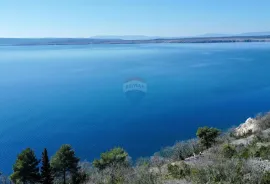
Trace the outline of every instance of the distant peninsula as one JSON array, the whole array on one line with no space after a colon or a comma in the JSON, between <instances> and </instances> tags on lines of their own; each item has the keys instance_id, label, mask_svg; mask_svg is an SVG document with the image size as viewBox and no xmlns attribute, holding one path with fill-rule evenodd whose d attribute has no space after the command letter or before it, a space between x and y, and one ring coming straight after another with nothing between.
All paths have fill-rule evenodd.
<instances>
[{"instance_id":1,"label":"distant peninsula","mask_svg":"<svg viewBox=\"0 0 270 184\"><path fill-rule=\"evenodd\" d=\"M234 36L212 37L199 37L177 38L160 38L138 39L130 40L114 38L94 38L96 37L88 38L0 38L0 46L27 46L50 45L79 45L102 44L147 44L170 43L222 43L245 42L270 42L270 34L263 36Z\"/></svg>"}]
</instances>

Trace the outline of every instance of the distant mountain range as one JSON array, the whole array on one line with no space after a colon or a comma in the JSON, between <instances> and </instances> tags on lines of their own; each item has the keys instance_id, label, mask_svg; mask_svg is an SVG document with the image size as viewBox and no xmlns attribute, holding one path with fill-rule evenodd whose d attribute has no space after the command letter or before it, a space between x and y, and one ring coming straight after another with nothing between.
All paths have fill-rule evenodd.
<instances>
[{"instance_id":1,"label":"distant mountain range","mask_svg":"<svg viewBox=\"0 0 270 184\"><path fill-rule=\"evenodd\" d=\"M0 38L0 46L9 45L15 46L46 45L78 45L101 44L133 44L156 43L213 43L236 42L270 42L270 32L248 32L250 33L232 34L225 34L209 33L201 35L190 37L167 37L151 36L137 35L115 36L97 36L86 38Z\"/></svg>"},{"instance_id":2,"label":"distant mountain range","mask_svg":"<svg viewBox=\"0 0 270 184\"><path fill-rule=\"evenodd\" d=\"M232 34L228 34L212 33L208 33L200 35L194 36L187 36L185 37L181 36L171 37L153 36L137 35L126 35L122 36L112 35L103 35L90 37L90 39L97 39L116 40L144 40L163 39L174 39L185 38L189 38L194 37L192 38L205 37L222 37L247 36L269 36L270 34L270 32L246 32L248 33Z\"/></svg>"},{"instance_id":3,"label":"distant mountain range","mask_svg":"<svg viewBox=\"0 0 270 184\"><path fill-rule=\"evenodd\" d=\"M212 33L208 33L201 35L195 36L198 37L227 37L242 36L269 36L270 34L270 32L246 32L248 33L232 34L226 34Z\"/></svg>"},{"instance_id":4,"label":"distant mountain range","mask_svg":"<svg viewBox=\"0 0 270 184\"><path fill-rule=\"evenodd\" d=\"M152 36L136 35L125 35L121 36L113 35L106 35L102 36L102 35L100 36L94 36L89 38L94 39L104 39L109 40L107 39L114 40L149 40L161 38L162 37L156 36Z\"/></svg>"},{"instance_id":5,"label":"distant mountain range","mask_svg":"<svg viewBox=\"0 0 270 184\"><path fill-rule=\"evenodd\" d=\"M171 37L165 36L155 36L135 35L104 35L94 36L86 38L1 38L0 36L0 42L7 41L10 43L14 42L19 43L17 42L34 41L42 41L51 42L58 41L77 40L75 41L82 40L145 40L166 39L175 39L196 38L203 38L212 37L210 38L217 37L215 38L222 37L234 37L255 36L270 36L270 31L268 32L249 32L237 34L228 34L212 33L208 33L200 35L194 36L175 36Z\"/></svg>"}]
</instances>

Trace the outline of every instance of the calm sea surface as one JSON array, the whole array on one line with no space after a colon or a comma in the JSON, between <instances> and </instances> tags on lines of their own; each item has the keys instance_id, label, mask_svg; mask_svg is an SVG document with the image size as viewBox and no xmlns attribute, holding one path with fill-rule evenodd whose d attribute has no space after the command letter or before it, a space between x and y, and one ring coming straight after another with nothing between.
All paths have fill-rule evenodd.
<instances>
[{"instance_id":1,"label":"calm sea surface","mask_svg":"<svg viewBox=\"0 0 270 184\"><path fill-rule=\"evenodd\" d=\"M232 44L182 44L126 45L60 46L38 46L24 47L0 46L0 170L10 172L17 154L25 148L30 147L34 149L38 157L45 146L51 155L64 143L70 143L74 148L78 156L89 161L99 156L99 153L116 146L123 146L134 159L140 156L149 156L162 147L172 145L175 141L194 137L197 127L207 125L225 129L243 122L247 118L261 112L270 110L270 44L264 43L236 43ZM147 85L147 91L143 97L134 99L123 92L123 84L130 79L138 78Z\"/></svg>"}]
</instances>

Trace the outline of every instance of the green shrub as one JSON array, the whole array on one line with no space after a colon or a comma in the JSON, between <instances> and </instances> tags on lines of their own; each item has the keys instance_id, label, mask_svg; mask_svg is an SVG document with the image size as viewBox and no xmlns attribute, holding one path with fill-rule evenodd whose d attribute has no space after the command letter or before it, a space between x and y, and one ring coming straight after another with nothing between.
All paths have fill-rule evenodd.
<instances>
[{"instance_id":1,"label":"green shrub","mask_svg":"<svg viewBox=\"0 0 270 184\"><path fill-rule=\"evenodd\" d=\"M202 184L210 183L213 184L221 184L228 183L240 184L243 179L243 163L237 160L219 160L212 164L211 164L204 166L200 166L197 168L191 170L191 178L193 182L193 183Z\"/></svg>"},{"instance_id":2,"label":"green shrub","mask_svg":"<svg viewBox=\"0 0 270 184\"><path fill-rule=\"evenodd\" d=\"M256 151L255 157L256 156L257 157L259 157L265 160L270 158L270 146L260 146Z\"/></svg>"},{"instance_id":3,"label":"green shrub","mask_svg":"<svg viewBox=\"0 0 270 184\"><path fill-rule=\"evenodd\" d=\"M179 165L173 164L168 164L168 171L169 173L173 178L180 179L184 178L190 175L191 174L191 170L190 166L183 162Z\"/></svg>"},{"instance_id":4,"label":"green shrub","mask_svg":"<svg viewBox=\"0 0 270 184\"><path fill-rule=\"evenodd\" d=\"M135 168L133 174L126 178L128 179L125 180L125 184L127 183L128 184L159 184L163 183L161 181L160 175L150 172L149 173L149 168L145 166L140 166Z\"/></svg>"},{"instance_id":5,"label":"green shrub","mask_svg":"<svg viewBox=\"0 0 270 184\"><path fill-rule=\"evenodd\" d=\"M168 160L174 160L176 161L183 160L188 157L192 156L194 153L197 154L203 150L197 139L189 139L191 140L184 141L180 141L176 142L173 146L169 147L166 147L160 150L160 151L154 154L157 156L159 156L164 158Z\"/></svg>"},{"instance_id":6,"label":"green shrub","mask_svg":"<svg viewBox=\"0 0 270 184\"><path fill-rule=\"evenodd\" d=\"M265 173L264 173L261 183L262 184L269 184L270 182L270 171L269 171Z\"/></svg>"},{"instance_id":7,"label":"green shrub","mask_svg":"<svg viewBox=\"0 0 270 184\"><path fill-rule=\"evenodd\" d=\"M225 158L231 158L235 156L237 154L235 146L228 144L224 144L222 149L222 153Z\"/></svg>"},{"instance_id":8,"label":"green shrub","mask_svg":"<svg viewBox=\"0 0 270 184\"><path fill-rule=\"evenodd\" d=\"M257 157L258 158L262 158L263 160L270 159L270 146L266 146L262 145L261 146L255 143L253 144L251 144L239 151L238 156L238 158L242 158L245 159Z\"/></svg>"},{"instance_id":9,"label":"green shrub","mask_svg":"<svg viewBox=\"0 0 270 184\"><path fill-rule=\"evenodd\" d=\"M259 157L258 152L258 148L255 142L245 147L241 150L239 151L237 155L238 155L238 158L242 159L246 159L255 157Z\"/></svg>"},{"instance_id":10,"label":"green shrub","mask_svg":"<svg viewBox=\"0 0 270 184\"><path fill-rule=\"evenodd\" d=\"M251 154L248 148L244 148L238 155L239 158L247 159L251 157Z\"/></svg>"}]
</instances>

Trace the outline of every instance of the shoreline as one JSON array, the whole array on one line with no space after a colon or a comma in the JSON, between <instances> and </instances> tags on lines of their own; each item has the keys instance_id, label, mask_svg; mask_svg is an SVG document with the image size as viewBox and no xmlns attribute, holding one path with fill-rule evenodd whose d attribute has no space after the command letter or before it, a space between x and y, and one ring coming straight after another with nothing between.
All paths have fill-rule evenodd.
<instances>
[{"instance_id":1,"label":"shoreline","mask_svg":"<svg viewBox=\"0 0 270 184\"><path fill-rule=\"evenodd\" d=\"M231 37L209 37L187 38L183 38L161 39L138 40L132 40L110 39L102 39L80 38L0 38L0 46L40 46L49 45L47 46L54 45L88 45L109 44L113 45L126 44L159 44L166 43L170 44L177 43L181 43L185 44L190 43L252 43L256 42L263 43L270 43L270 35L268 36L253 36Z\"/></svg>"}]
</instances>

